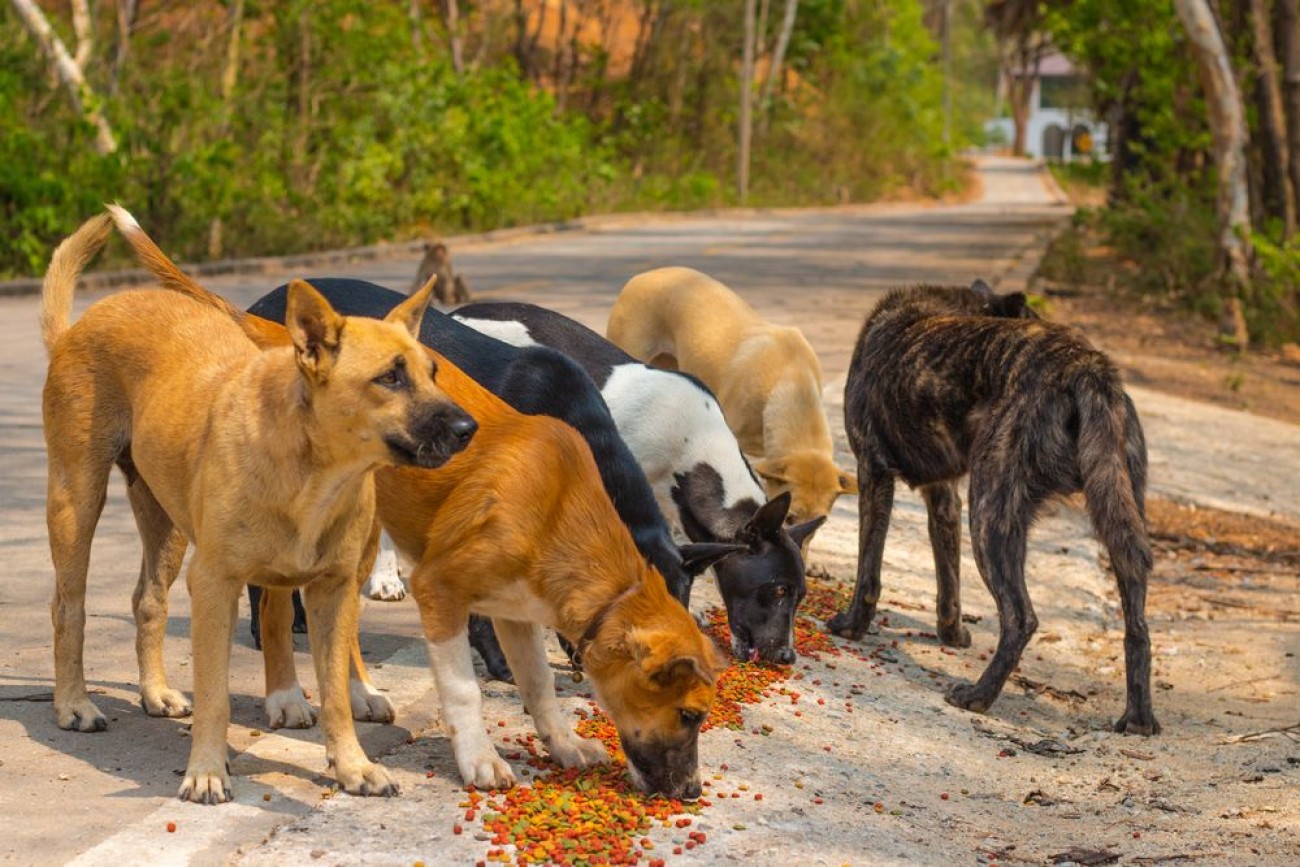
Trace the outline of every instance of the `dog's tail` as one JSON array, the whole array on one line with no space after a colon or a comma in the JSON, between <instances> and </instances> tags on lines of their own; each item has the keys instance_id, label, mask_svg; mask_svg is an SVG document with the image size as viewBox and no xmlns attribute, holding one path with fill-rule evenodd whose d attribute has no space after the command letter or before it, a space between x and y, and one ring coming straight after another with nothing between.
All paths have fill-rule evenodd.
<instances>
[{"instance_id":1,"label":"dog's tail","mask_svg":"<svg viewBox=\"0 0 1300 867\"><path fill-rule=\"evenodd\" d=\"M158 281L162 286L225 313L241 327L253 342L262 347L282 345L286 339L279 329L264 327L269 324L258 317L250 316L221 296L210 291L182 271L156 244L144 231L130 213L115 203L106 207L117 229L132 248L138 260Z\"/></svg>"},{"instance_id":2,"label":"dog's tail","mask_svg":"<svg viewBox=\"0 0 1300 867\"><path fill-rule=\"evenodd\" d=\"M40 319L44 344L48 353L70 324L72 302L78 280L85 267L104 245L113 228L107 215L99 215L88 220L75 232L63 241L54 252L43 283Z\"/></svg>"},{"instance_id":3,"label":"dog's tail","mask_svg":"<svg viewBox=\"0 0 1300 867\"><path fill-rule=\"evenodd\" d=\"M1154 564L1145 523L1145 496L1147 456L1142 430L1133 404L1114 376L1099 371L1081 382L1076 397L1080 417L1078 459L1088 510L1096 532L1109 551L1113 567L1123 580L1136 580L1145 577Z\"/></svg>"}]
</instances>

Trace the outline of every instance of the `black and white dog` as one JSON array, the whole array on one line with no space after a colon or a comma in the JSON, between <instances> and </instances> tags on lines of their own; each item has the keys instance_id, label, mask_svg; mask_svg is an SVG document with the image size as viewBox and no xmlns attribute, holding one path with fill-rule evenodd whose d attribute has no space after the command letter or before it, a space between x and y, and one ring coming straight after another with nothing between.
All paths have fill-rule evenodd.
<instances>
[{"instance_id":1,"label":"black and white dog","mask_svg":"<svg viewBox=\"0 0 1300 867\"><path fill-rule=\"evenodd\" d=\"M597 384L621 435L648 478L663 512L694 542L739 542L748 548L713 565L730 624L732 651L739 658L792 663L794 614L806 590L800 544L822 524L824 517L795 526L786 526L789 493L766 502L763 487L746 462L713 394L693 376L646 366L577 321L535 305L515 303L476 303L456 309L452 317L483 333L517 346L543 345L559 350L579 363Z\"/></svg>"}]
</instances>

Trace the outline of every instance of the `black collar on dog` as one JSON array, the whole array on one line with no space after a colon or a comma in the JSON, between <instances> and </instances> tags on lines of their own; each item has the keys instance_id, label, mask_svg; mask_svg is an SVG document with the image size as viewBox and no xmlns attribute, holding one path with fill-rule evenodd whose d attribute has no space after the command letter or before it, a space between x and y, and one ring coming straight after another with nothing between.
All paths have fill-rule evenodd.
<instances>
[{"instance_id":1,"label":"black collar on dog","mask_svg":"<svg viewBox=\"0 0 1300 867\"><path fill-rule=\"evenodd\" d=\"M587 647L596 637L604 621L617 605L634 594L640 589L640 584L633 584L627 588L597 611L590 621L576 645L576 661L580 664Z\"/></svg>"}]
</instances>

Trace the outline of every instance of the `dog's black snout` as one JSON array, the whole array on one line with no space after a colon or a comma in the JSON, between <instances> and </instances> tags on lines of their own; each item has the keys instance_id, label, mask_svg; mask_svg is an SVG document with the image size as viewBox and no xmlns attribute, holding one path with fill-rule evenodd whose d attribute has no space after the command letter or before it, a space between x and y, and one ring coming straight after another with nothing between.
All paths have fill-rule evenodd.
<instances>
[{"instance_id":1,"label":"dog's black snout","mask_svg":"<svg viewBox=\"0 0 1300 867\"><path fill-rule=\"evenodd\" d=\"M465 448L478 429L477 421L467 415L463 415L449 423L449 429L459 448Z\"/></svg>"},{"instance_id":2,"label":"dog's black snout","mask_svg":"<svg viewBox=\"0 0 1300 867\"><path fill-rule=\"evenodd\" d=\"M683 788L680 797L682 800L693 801L699 799L702 793L702 785L697 781L691 781Z\"/></svg>"},{"instance_id":3,"label":"dog's black snout","mask_svg":"<svg viewBox=\"0 0 1300 867\"><path fill-rule=\"evenodd\" d=\"M794 663L796 659L796 654L793 648L787 646L781 648L774 654L773 659L776 663L784 665L789 665Z\"/></svg>"}]
</instances>

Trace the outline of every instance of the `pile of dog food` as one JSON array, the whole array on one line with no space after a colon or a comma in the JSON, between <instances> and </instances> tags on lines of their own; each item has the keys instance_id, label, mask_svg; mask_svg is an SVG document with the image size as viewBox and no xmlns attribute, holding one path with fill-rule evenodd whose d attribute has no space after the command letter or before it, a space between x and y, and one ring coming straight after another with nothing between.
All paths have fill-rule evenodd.
<instances>
[{"instance_id":1,"label":"pile of dog food","mask_svg":"<svg viewBox=\"0 0 1300 867\"><path fill-rule=\"evenodd\" d=\"M518 735L508 743L506 759L523 760L537 773L530 785L485 793L470 787L452 831L462 835L472 823L478 823L477 835L489 843L485 863L520 864L637 864L645 860L653 867L664 864L650 835L657 826L679 832L663 854L679 854L707 843L706 832L691 829L693 816L713 805L707 797L692 802L645 796L631 784L615 727L590 698L587 707L577 709L579 735L602 741L613 759L609 765L585 770L561 769L543 757L535 734ZM797 705L800 695L781 684L803 676L795 669L758 662L733 662L718 680L718 697L702 729L720 728L738 730L744 727L743 707L781 694ZM847 603L844 590L812 582L796 623L795 644L801 656L814 659L841 652L816 619L827 617ZM710 609L707 632L721 643L728 639L725 609Z\"/></svg>"}]
</instances>

